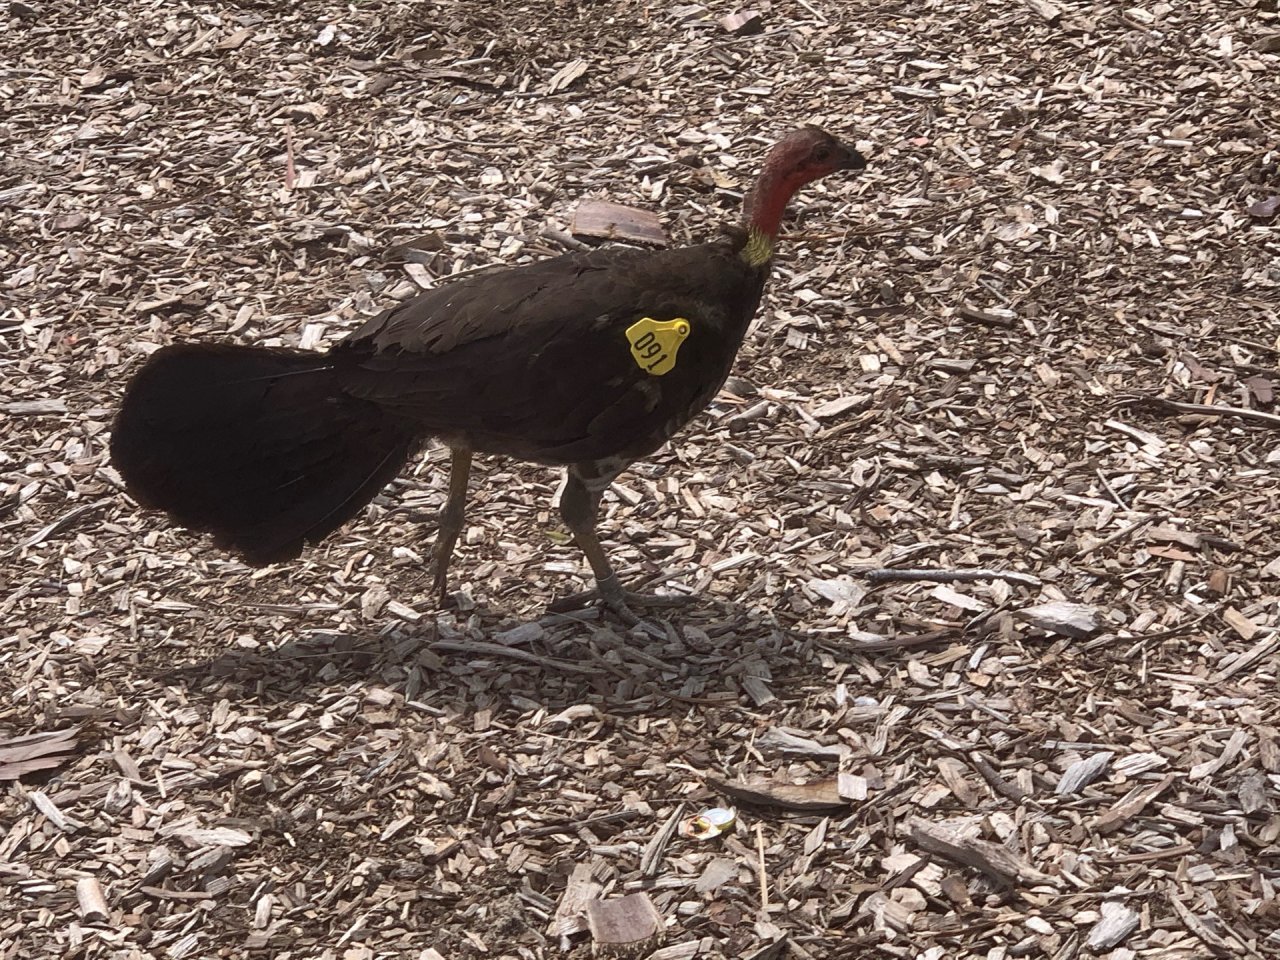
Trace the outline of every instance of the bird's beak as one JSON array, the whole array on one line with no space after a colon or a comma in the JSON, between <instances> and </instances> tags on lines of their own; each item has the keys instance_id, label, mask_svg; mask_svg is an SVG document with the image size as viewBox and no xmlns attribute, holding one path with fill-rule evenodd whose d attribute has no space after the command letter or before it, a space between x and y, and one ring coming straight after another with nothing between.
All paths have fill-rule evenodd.
<instances>
[{"instance_id":1,"label":"bird's beak","mask_svg":"<svg viewBox=\"0 0 1280 960\"><path fill-rule=\"evenodd\" d=\"M866 158L856 150L846 147L845 150L846 156L842 163L839 165L838 169L843 170L862 170L866 168L867 162Z\"/></svg>"}]
</instances>

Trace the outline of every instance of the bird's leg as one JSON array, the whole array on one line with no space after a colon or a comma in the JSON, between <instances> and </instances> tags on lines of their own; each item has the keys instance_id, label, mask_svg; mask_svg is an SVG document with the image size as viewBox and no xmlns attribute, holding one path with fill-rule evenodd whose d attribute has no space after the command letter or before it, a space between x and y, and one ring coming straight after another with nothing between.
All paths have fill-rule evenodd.
<instances>
[{"instance_id":1,"label":"bird's leg","mask_svg":"<svg viewBox=\"0 0 1280 960\"><path fill-rule=\"evenodd\" d=\"M596 480L589 486L574 468L570 468L565 488L561 495L560 506L562 517L591 566L596 582L596 589L554 601L549 608L555 613L578 609L598 598L630 627L640 621L628 604L656 606L675 606L692 598L662 596L632 592L622 587L600 542L595 529L599 502L603 491L613 478Z\"/></svg>"},{"instance_id":2,"label":"bird's leg","mask_svg":"<svg viewBox=\"0 0 1280 960\"><path fill-rule=\"evenodd\" d=\"M472 455L470 448L452 448L448 496L440 516L434 560L435 568L434 588L440 605L444 605L447 595L447 574L453 548L462 528Z\"/></svg>"}]
</instances>

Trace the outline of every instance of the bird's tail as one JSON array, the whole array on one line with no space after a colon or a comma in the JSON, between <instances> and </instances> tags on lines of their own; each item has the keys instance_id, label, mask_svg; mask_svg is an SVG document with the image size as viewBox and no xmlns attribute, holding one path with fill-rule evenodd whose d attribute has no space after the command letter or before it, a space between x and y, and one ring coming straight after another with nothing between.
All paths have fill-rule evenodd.
<instances>
[{"instance_id":1,"label":"bird's tail","mask_svg":"<svg viewBox=\"0 0 1280 960\"><path fill-rule=\"evenodd\" d=\"M134 498L144 506L162 510L184 526L213 533L217 545L237 551L251 564L260 565L297 557L305 543L318 541L351 518L394 477L417 446L413 428L390 417L375 404L345 395L339 388L340 369L332 358L312 352L230 345L179 344L156 351L129 383L111 437L111 458Z\"/></svg>"}]
</instances>

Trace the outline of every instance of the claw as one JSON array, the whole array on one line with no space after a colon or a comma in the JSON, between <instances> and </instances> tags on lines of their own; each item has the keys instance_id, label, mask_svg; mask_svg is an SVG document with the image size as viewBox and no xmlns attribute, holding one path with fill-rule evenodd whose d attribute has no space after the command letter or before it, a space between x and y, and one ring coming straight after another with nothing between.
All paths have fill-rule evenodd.
<instances>
[{"instance_id":1,"label":"claw","mask_svg":"<svg viewBox=\"0 0 1280 960\"><path fill-rule=\"evenodd\" d=\"M645 593L624 589L614 576L598 581L596 588L559 599L550 604L548 609L552 612L563 613L581 609L598 600L630 628L640 625L649 632L662 637L661 633L644 621L631 609L631 605L667 608L680 606L693 600L693 595L661 595Z\"/></svg>"}]
</instances>

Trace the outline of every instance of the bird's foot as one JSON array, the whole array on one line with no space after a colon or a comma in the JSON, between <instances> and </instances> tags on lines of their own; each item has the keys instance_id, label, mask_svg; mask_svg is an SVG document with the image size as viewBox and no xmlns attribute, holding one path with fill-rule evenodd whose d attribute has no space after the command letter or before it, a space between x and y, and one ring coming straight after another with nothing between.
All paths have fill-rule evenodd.
<instances>
[{"instance_id":1,"label":"bird's foot","mask_svg":"<svg viewBox=\"0 0 1280 960\"><path fill-rule=\"evenodd\" d=\"M448 589L447 570L442 566L437 568L433 581L433 590L437 601L437 605L440 609L444 609L448 607L450 603L450 597Z\"/></svg>"},{"instance_id":2,"label":"bird's foot","mask_svg":"<svg viewBox=\"0 0 1280 960\"><path fill-rule=\"evenodd\" d=\"M661 607L670 608L680 606L694 599L693 595L662 595L638 592L623 588L614 576L597 582L596 588L556 600L547 608L553 613L563 613L581 609L598 600L630 628L643 623L640 617L631 609L632 605L643 607Z\"/></svg>"}]
</instances>

